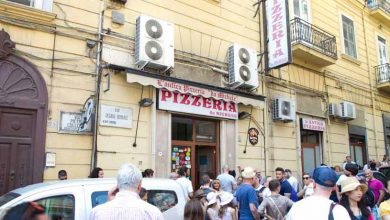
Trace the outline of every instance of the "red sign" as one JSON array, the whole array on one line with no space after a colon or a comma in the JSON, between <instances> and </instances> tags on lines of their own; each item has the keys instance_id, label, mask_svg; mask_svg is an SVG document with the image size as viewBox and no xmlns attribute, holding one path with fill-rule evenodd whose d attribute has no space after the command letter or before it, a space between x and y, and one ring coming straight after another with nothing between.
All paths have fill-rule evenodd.
<instances>
[{"instance_id":1,"label":"red sign","mask_svg":"<svg viewBox=\"0 0 390 220\"><path fill-rule=\"evenodd\" d=\"M160 91L159 89L158 106L159 109L188 113L222 118L233 119L238 119L237 104L233 102L228 102L224 100L218 100L210 98L206 98L201 96L196 96L189 94L185 94L161 89Z\"/></svg>"},{"instance_id":2,"label":"red sign","mask_svg":"<svg viewBox=\"0 0 390 220\"><path fill-rule=\"evenodd\" d=\"M326 130L326 124L324 120L310 119L302 118L302 128L307 130L324 131Z\"/></svg>"}]
</instances>

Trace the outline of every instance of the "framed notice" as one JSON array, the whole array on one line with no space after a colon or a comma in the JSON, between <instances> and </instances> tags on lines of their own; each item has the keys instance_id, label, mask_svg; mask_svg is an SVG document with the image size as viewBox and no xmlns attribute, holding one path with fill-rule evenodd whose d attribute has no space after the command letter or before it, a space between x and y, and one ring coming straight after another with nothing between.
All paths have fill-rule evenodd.
<instances>
[{"instance_id":1,"label":"framed notice","mask_svg":"<svg viewBox=\"0 0 390 220\"><path fill-rule=\"evenodd\" d=\"M132 114L133 112L131 108L126 108L114 106L106 105L101 105L100 124L100 125L105 126L115 127L128 128L132 128Z\"/></svg>"},{"instance_id":2,"label":"framed notice","mask_svg":"<svg viewBox=\"0 0 390 220\"><path fill-rule=\"evenodd\" d=\"M64 133L79 134L79 128L82 122L82 113L76 112L65 112L61 111L60 114L60 122L59 131L60 133ZM91 122L93 120L89 120L91 121L84 126L86 126L82 133L90 133L92 129L92 125Z\"/></svg>"}]
</instances>

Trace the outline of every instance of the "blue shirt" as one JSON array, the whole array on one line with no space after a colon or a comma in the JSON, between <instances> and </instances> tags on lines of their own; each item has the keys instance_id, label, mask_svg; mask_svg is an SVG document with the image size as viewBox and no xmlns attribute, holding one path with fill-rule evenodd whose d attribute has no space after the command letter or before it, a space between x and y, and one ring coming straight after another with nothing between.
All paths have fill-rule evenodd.
<instances>
[{"instance_id":1,"label":"blue shirt","mask_svg":"<svg viewBox=\"0 0 390 220\"><path fill-rule=\"evenodd\" d=\"M283 179L284 180L280 182L281 186L281 189L279 194L283 196L286 194L284 193L288 193L291 194L292 192L292 187L291 185L287 180Z\"/></svg>"},{"instance_id":2,"label":"blue shirt","mask_svg":"<svg viewBox=\"0 0 390 220\"><path fill-rule=\"evenodd\" d=\"M248 184L244 184L244 183L240 185L235 194L237 201L239 204L239 219L242 220L252 220L254 219L249 205L251 203L255 205L255 207L258 207L258 202L255 189L250 185Z\"/></svg>"}]
</instances>

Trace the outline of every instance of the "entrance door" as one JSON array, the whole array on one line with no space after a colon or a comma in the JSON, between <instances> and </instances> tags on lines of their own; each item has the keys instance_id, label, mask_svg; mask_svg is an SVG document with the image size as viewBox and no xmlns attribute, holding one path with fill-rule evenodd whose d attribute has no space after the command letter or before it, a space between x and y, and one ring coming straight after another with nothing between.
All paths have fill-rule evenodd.
<instances>
[{"instance_id":1,"label":"entrance door","mask_svg":"<svg viewBox=\"0 0 390 220\"><path fill-rule=\"evenodd\" d=\"M48 98L47 90L45 80L33 64L21 57L12 54L12 49L15 45L10 38L9 34L0 29L0 132L0 195L1 195L12 189L34 183L42 182L44 169L45 142L46 128L47 124Z\"/></svg>"},{"instance_id":2,"label":"entrance door","mask_svg":"<svg viewBox=\"0 0 390 220\"><path fill-rule=\"evenodd\" d=\"M390 78L389 73L390 75L390 71L388 67L389 66L383 65L387 63L388 63L387 45L385 39L379 36L378 37L378 47L379 61L379 65L381 65L381 67L379 69L379 82L385 82L389 80Z\"/></svg>"},{"instance_id":3,"label":"entrance door","mask_svg":"<svg viewBox=\"0 0 390 220\"><path fill-rule=\"evenodd\" d=\"M34 129L36 121L36 111L19 109L5 108L0 108L0 195L1 195L15 188L25 186L33 182L32 178L33 176L33 161L34 149L33 145Z\"/></svg>"},{"instance_id":4,"label":"entrance door","mask_svg":"<svg viewBox=\"0 0 390 220\"><path fill-rule=\"evenodd\" d=\"M215 147L211 146L196 146L196 175L196 179L195 184L197 188L199 187L201 183L201 179L203 175L208 175L213 179L215 179L217 175L216 170L216 152Z\"/></svg>"},{"instance_id":5,"label":"entrance door","mask_svg":"<svg viewBox=\"0 0 390 220\"><path fill-rule=\"evenodd\" d=\"M302 164L302 168L303 172L310 172L320 165L322 162L322 152L320 142L320 132L314 131L305 130L301 130L301 142Z\"/></svg>"},{"instance_id":6,"label":"entrance door","mask_svg":"<svg viewBox=\"0 0 390 220\"><path fill-rule=\"evenodd\" d=\"M198 188L200 184L200 179L204 174L208 174L212 179L216 177L218 167L217 167L219 155L219 125L218 121L210 120L209 119L195 118L187 116L173 115L172 118L172 127L171 131L172 135L171 167L172 171L176 171L180 166L187 166L189 169L189 178L192 182L194 187Z\"/></svg>"},{"instance_id":7,"label":"entrance door","mask_svg":"<svg viewBox=\"0 0 390 220\"><path fill-rule=\"evenodd\" d=\"M362 167L367 163L366 150L365 141L365 137L363 136L355 135L351 135L350 138L350 152L352 161L356 162L356 163Z\"/></svg>"}]
</instances>

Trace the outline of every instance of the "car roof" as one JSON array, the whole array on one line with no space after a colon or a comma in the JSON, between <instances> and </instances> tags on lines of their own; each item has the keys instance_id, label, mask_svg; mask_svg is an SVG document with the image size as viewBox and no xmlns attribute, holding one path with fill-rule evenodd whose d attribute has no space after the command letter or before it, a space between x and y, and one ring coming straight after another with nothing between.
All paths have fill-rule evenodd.
<instances>
[{"instance_id":1,"label":"car roof","mask_svg":"<svg viewBox=\"0 0 390 220\"><path fill-rule=\"evenodd\" d=\"M116 184L116 178L89 178L87 179L79 179L51 181L40 183L30 185L13 190L11 192L20 194L24 194L42 189L48 190L53 189L64 187L78 186L83 185L83 186L87 185L91 185L112 184L112 185ZM157 185L162 188L172 189L176 185L176 181L170 179L156 178L143 178L142 182L142 186L149 188L150 186Z\"/></svg>"}]
</instances>

